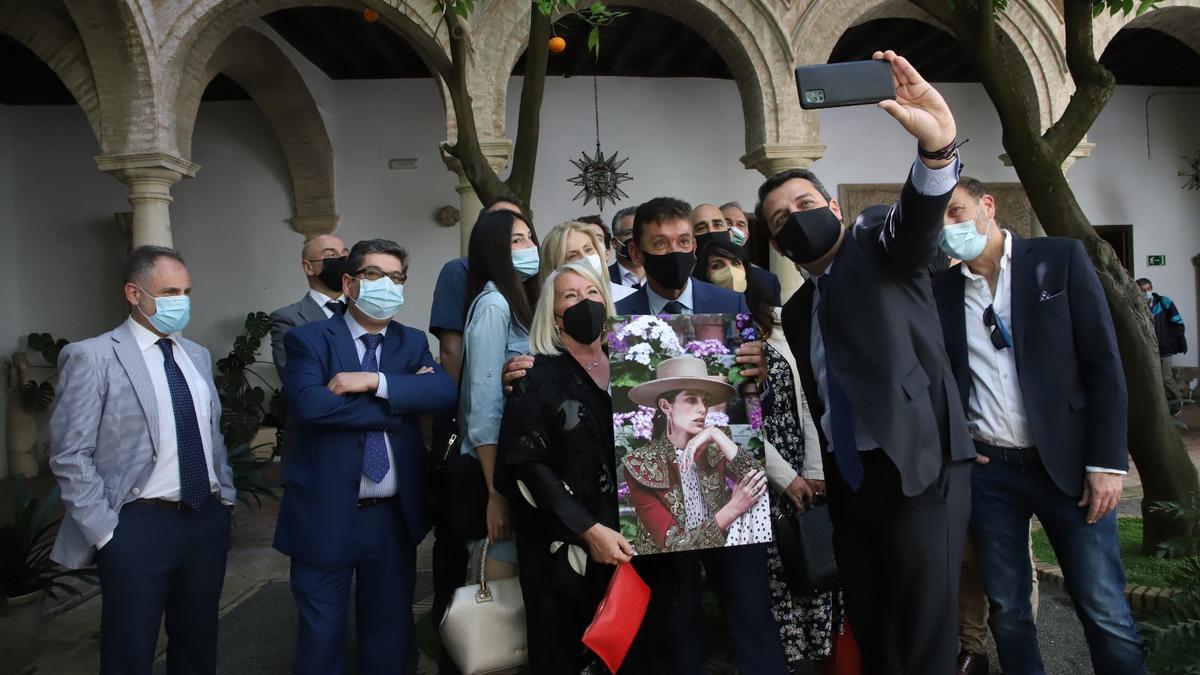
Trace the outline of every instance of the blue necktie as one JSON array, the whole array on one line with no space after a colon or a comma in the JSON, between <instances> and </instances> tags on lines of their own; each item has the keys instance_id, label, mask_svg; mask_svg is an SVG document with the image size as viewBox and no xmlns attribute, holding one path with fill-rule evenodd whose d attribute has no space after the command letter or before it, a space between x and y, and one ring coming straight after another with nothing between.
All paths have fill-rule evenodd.
<instances>
[{"instance_id":1,"label":"blue necktie","mask_svg":"<svg viewBox=\"0 0 1200 675\"><path fill-rule=\"evenodd\" d=\"M180 482L180 500L193 509L201 507L211 496L207 465L193 400L185 378L173 355L173 344L170 339L162 338L156 342L163 352L165 373L170 393L175 424Z\"/></svg>"},{"instance_id":2,"label":"blue necktie","mask_svg":"<svg viewBox=\"0 0 1200 675\"><path fill-rule=\"evenodd\" d=\"M666 303L663 308L662 314L673 315L683 314L685 309L681 302L673 300Z\"/></svg>"},{"instance_id":3,"label":"blue necktie","mask_svg":"<svg viewBox=\"0 0 1200 675\"><path fill-rule=\"evenodd\" d=\"M852 405L831 367L829 356L829 343L825 341L825 358L826 382L828 391L831 432L834 458L842 478L852 490L857 491L862 484L864 473L854 433ZM820 298L819 317L827 309L827 291L829 287L829 275L820 278L819 286L822 292ZM822 325L822 341L825 337L823 324Z\"/></svg>"},{"instance_id":4,"label":"blue necktie","mask_svg":"<svg viewBox=\"0 0 1200 675\"><path fill-rule=\"evenodd\" d=\"M387 450L385 432L379 431L369 431L366 436L362 473L373 482L380 484L390 469L390 463ZM383 334L367 333L359 337L367 347L361 363L362 370L366 372L379 372L376 350L384 338Z\"/></svg>"}]
</instances>

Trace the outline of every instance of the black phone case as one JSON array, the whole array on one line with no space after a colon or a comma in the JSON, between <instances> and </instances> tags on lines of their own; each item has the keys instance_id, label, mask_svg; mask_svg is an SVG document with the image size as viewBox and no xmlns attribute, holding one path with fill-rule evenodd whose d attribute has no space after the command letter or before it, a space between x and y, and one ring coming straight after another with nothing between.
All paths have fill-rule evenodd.
<instances>
[{"instance_id":1,"label":"black phone case","mask_svg":"<svg viewBox=\"0 0 1200 675\"><path fill-rule=\"evenodd\" d=\"M805 109L816 109L876 103L883 100L895 98L895 91L890 64L885 61L868 60L852 62L801 66L795 70L801 107Z\"/></svg>"}]
</instances>

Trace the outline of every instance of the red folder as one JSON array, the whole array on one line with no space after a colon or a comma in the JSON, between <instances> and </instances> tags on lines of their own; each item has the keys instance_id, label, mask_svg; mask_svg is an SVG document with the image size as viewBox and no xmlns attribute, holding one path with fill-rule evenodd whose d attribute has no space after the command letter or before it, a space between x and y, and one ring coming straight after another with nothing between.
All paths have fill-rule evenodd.
<instances>
[{"instance_id":1,"label":"red folder","mask_svg":"<svg viewBox=\"0 0 1200 675\"><path fill-rule=\"evenodd\" d=\"M643 621L650 598L650 589L629 563L623 563L618 565L611 578L605 595L598 607L592 622L585 631L581 642L598 656L612 672L616 673L626 656Z\"/></svg>"}]
</instances>

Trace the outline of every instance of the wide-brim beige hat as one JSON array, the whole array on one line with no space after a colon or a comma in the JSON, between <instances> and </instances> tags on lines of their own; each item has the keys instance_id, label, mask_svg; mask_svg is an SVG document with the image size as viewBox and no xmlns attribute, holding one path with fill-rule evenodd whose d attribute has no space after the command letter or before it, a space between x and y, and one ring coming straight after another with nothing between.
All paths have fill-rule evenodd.
<instances>
[{"instance_id":1,"label":"wide-brim beige hat","mask_svg":"<svg viewBox=\"0 0 1200 675\"><path fill-rule=\"evenodd\" d=\"M657 368L655 380L638 385L631 389L628 395L633 402L648 407L655 407L658 397L665 392L684 390L697 390L708 394L708 406L714 406L726 402L735 395L735 389L722 377L709 375L704 361L697 357L686 355L663 360Z\"/></svg>"}]
</instances>

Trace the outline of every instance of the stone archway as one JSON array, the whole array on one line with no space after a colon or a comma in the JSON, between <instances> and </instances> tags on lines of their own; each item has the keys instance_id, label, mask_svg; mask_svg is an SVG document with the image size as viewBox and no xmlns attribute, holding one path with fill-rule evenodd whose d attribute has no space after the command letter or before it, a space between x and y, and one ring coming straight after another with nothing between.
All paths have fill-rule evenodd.
<instances>
[{"instance_id":1,"label":"stone archway","mask_svg":"<svg viewBox=\"0 0 1200 675\"><path fill-rule=\"evenodd\" d=\"M1148 12L1139 17L1121 15L1113 16L1105 14L1095 19L1093 33L1093 45L1095 54L1098 59L1119 31L1127 27L1153 29L1174 38L1200 54L1200 0L1173 0L1164 3L1158 8Z\"/></svg>"},{"instance_id":2,"label":"stone archway","mask_svg":"<svg viewBox=\"0 0 1200 675\"><path fill-rule=\"evenodd\" d=\"M100 100L84 44L74 26L51 12L34 0L5 0L0 6L0 33L12 37L32 52L52 69L83 110L95 136L99 142L102 134L100 107Z\"/></svg>"},{"instance_id":3,"label":"stone archway","mask_svg":"<svg viewBox=\"0 0 1200 675\"><path fill-rule=\"evenodd\" d=\"M294 216L292 220L295 229L308 237L333 231L338 223L335 201L333 148L320 112L303 79L290 60L272 39L253 29L244 27L237 29L218 47L200 79L205 87L218 73L228 76L248 93L266 117L283 150L291 180ZM190 155L192 131L200 100L198 96L179 103L176 108L178 147L185 156Z\"/></svg>"}]
</instances>

